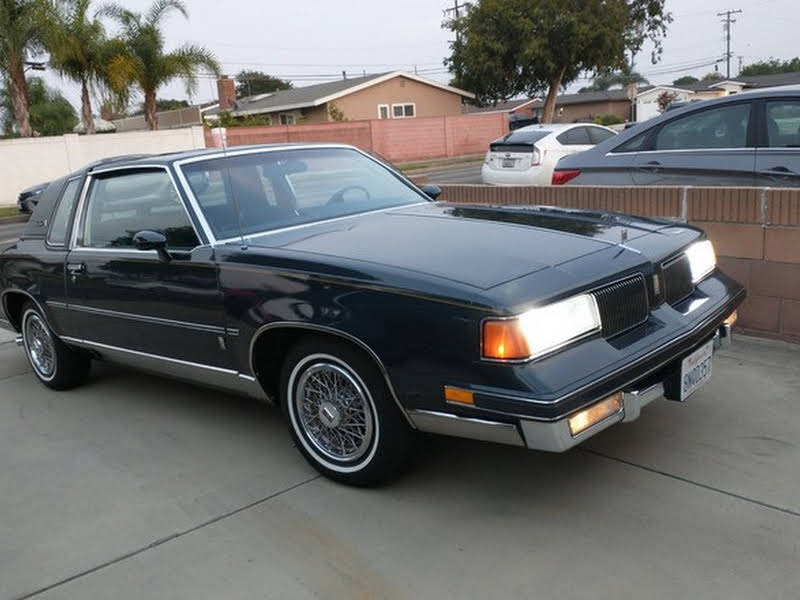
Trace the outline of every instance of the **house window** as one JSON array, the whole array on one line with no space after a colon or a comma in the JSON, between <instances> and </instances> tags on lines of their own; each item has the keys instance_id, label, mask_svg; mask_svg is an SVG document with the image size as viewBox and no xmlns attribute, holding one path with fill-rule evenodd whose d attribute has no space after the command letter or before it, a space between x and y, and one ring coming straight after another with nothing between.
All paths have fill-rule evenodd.
<instances>
[{"instance_id":1,"label":"house window","mask_svg":"<svg viewBox=\"0 0 800 600\"><path fill-rule=\"evenodd\" d=\"M382 120L385 119L389 119L390 117L389 109L389 105L385 104L380 104L382 105L378 105L378 118Z\"/></svg>"},{"instance_id":2,"label":"house window","mask_svg":"<svg viewBox=\"0 0 800 600\"><path fill-rule=\"evenodd\" d=\"M406 103L404 104L392 104L392 118L412 118L416 116L415 103Z\"/></svg>"},{"instance_id":3,"label":"house window","mask_svg":"<svg viewBox=\"0 0 800 600\"><path fill-rule=\"evenodd\" d=\"M296 125L295 115L291 114L279 114L280 125Z\"/></svg>"}]
</instances>

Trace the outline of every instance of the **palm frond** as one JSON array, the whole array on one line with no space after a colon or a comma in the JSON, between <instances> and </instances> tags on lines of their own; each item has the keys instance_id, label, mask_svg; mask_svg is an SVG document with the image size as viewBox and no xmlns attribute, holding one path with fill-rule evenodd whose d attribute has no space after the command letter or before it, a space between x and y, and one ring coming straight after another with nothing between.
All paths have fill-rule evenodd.
<instances>
[{"instance_id":1,"label":"palm frond","mask_svg":"<svg viewBox=\"0 0 800 600\"><path fill-rule=\"evenodd\" d=\"M187 93L191 95L196 91L198 72L205 70L217 76L221 73L220 65L213 53L203 47L191 44L187 44L172 52L164 55L162 63L162 83L166 83L170 79L177 77L184 79Z\"/></svg>"},{"instance_id":2,"label":"palm frond","mask_svg":"<svg viewBox=\"0 0 800 600\"><path fill-rule=\"evenodd\" d=\"M184 17L188 19L188 12L183 0L155 0L148 11L144 22L152 26L157 26L167 13L174 10L181 13Z\"/></svg>"}]
</instances>

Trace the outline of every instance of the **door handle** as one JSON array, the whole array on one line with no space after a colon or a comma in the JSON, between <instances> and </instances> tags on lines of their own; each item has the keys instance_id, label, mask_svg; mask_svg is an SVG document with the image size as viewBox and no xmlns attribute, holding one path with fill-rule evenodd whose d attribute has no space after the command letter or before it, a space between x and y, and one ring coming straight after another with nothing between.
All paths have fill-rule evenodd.
<instances>
[{"instance_id":1,"label":"door handle","mask_svg":"<svg viewBox=\"0 0 800 600\"><path fill-rule=\"evenodd\" d=\"M84 272L86 267L84 263L71 263L67 265L67 270L70 274L74 276Z\"/></svg>"},{"instance_id":2,"label":"door handle","mask_svg":"<svg viewBox=\"0 0 800 600\"><path fill-rule=\"evenodd\" d=\"M661 165L658 161L651 161L639 166L639 169L643 171L655 173L659 172Z\"/></svg>"},{"instance_id":3,"label":"door handle","mask_svg":"<svg viewBox=\"0 0 800 600\"><path fill-rule=\"evenodd\" d=\"M784 166L777 166L772 168L759 171L760 175L771 176L785 177L790 176L796 176L799 174Z\"/></svg>"}]
</instances>

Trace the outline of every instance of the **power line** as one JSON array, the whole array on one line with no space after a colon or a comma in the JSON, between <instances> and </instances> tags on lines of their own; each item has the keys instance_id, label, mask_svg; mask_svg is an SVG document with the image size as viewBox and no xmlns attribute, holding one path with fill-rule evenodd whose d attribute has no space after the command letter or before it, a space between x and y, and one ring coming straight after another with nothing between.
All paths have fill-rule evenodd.
<instances>
[{"instance_id":1,"label":"power line","mask_svg":"<svg viewBox=\"0 0 800 600\"><path fill-rule=\"evenodd\" d=\"M737 21L731 18L733 14L739 14L744 11L737 9L735 10L728 10L723 12L717 13L717 17L726 17L723 21L726 35L726 47L727 79L730 79L731 75L731 70L730 68L732 55L731 48L731 25Z\"/></svg>"}]
</instances>

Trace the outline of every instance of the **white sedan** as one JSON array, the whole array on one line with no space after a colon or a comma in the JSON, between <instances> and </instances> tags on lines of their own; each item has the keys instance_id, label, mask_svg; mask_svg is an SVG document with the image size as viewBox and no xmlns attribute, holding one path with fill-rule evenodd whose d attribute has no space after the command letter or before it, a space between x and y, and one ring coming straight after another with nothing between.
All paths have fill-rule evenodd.
<instances>
[{"instance_id":1,"label":"white sedan","mask_svg":"<svg viewBox=\"0 0 800 600\"><path fill-rule=\"evenodd\" d=\"M551 185L554 168L562 157L578 153L587 150L617 133L607 127L591 124L575 123L573 124L559 124L533 125L518 129L491 143L482 168L482 180L484 184L499 185Z\"/></svg>"}]
</instances>

